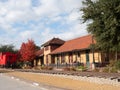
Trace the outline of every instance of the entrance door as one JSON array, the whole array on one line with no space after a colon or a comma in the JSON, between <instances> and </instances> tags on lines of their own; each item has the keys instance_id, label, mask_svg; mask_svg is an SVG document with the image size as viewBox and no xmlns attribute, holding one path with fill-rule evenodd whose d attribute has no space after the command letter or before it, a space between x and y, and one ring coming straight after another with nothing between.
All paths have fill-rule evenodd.
<instances>
[{"instance_id":1,"label":"entrance door","mask_svg":"<svg viewBox=\"0 0 120 90\"><path fill-rule=\"evenodd\" d=\"M73 64L73 58L72 53L69 53L69 64Z\"/></svg>"},{"instance_id":2,"label":"entrance door","mask_svg":"<svg viewBox=\"0 0 120 90\"><path fill-rule=\"evenodd\" d=\"M89 69L90 66L89 57L89 51L86 51L86 65Z\"/></svg>"},{"instance_id":3,"label":"entrance door","mask_svg":"<svg viewBox=\"0 0 120 90\"><path fill-rule=\"evenodd\" d=\"M55 64L55 56L51 56L51 64Z\"/></svg>"},{"instance_id":4,"label":"entrance door","mask_svg":"<svg viewBox=\"0 0 120 90\"><path fill-rule=\"evenodd\" d=\"M44 56L42 56L40 60L41 60L41 65L44 65Z\"/></svg>"}]
</instances>

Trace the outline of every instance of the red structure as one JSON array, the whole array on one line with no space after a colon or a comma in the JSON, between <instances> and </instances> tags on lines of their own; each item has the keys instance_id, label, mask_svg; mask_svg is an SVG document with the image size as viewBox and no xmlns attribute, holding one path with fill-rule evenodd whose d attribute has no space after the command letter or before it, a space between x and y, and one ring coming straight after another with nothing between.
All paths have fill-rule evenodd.
<instances>
[{"instance_id":1,"label":"red structure","mask_svg":"<svg viewBox=\"0 0 120 90\"><path fill-rule=\"evenodd\" d=\"M0 66L8 66L8 67L12 65L15 65L17 58L17 54L12 53L8 52L4 52L6 53L0 53Z\"/></svg>"}]
</instances>

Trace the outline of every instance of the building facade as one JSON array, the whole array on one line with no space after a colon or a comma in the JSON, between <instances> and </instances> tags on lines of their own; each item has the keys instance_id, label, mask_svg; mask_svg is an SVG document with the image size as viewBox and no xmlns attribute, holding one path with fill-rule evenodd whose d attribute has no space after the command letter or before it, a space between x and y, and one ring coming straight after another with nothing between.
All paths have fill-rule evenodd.
<instances>
[{"instance_id":1,"label":"building facade","mask_svg":"<svg viewBox=\"0 0 120 90\"><path fill-rule=\"evenodd\" d=\"M62 45L63 45L65 41L58 38L54 38L50 40L42 45L41 44L41 49L40 50L36 52L36 57L37 55L36 60L33 61L35 61L35 65L46 65L55 64L55 60L54 62L53 57L51 57L50 53L61 46Z\"/></svg>"},{"instance_id":2,"label":"building facade","mask_svg":"<svg viewBox=\"0 0 120 90\"><path fill-rule=\"evenodd\" d=\"M37 52L37 55L38 57L36 61L39 62L39 65L43 65L41 64L47 65L62 66L69 65L71 66L77 64L83 65L87 67L91 68L92 63L103 63L105 62L105 58L100 51L96 50L90 49L90 45L93 44L95 44L95 39L94 41L91 35L87 35L82 37L81 37L67 41L64 41L60 39L56 38L54 38L51 40L42 45L43 48Z\"/></svg>"}]
</instances>

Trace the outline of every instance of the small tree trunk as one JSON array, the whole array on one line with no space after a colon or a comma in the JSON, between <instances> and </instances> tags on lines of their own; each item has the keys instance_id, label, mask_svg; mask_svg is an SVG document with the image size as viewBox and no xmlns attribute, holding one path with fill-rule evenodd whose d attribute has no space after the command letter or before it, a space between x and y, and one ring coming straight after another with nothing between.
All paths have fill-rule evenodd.
<instances>
[{"instance_id":1,"label":"small tree trunk","mask_svg":"<svg viewBox=\"0 0 120 90\"><path fill-rule=\"evenodd\" d=\"M105 59L107 60L104 60L108 63L110 63L110 55L108 50L105 54Z\"/></svg>"},{"instance_id":2,"label":"small tree trunk","mask_svg":"<svg viewBox=\"0 0 120 90\"><path fill-rule=\"evenodd\" d=\"M118 59L118 53L116 48L115 57L116 62Z\"/></svg>"}]
</instances>

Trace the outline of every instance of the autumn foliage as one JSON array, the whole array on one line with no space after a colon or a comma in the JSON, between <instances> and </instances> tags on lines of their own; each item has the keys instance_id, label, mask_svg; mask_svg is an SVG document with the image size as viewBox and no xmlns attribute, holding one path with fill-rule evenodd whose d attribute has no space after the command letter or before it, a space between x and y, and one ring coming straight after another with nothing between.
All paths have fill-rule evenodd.
<instances>
[{"instance_id":1,"label":"autumn foliage","mask_svg":"<svg viewBox=\"0 0 120 90\"><path fill-rule=\"evenodd\" d=\"M35 45L33 40L28 40L28 42L26 43L22 43L20 50L20 60L25 62L26 61L30 61L34 60L35 56L36 49L36 45Z\"/></svg>"}]
</instances>

